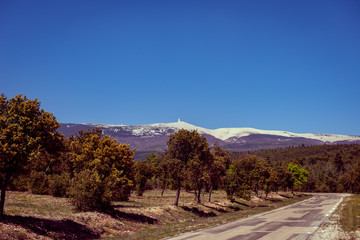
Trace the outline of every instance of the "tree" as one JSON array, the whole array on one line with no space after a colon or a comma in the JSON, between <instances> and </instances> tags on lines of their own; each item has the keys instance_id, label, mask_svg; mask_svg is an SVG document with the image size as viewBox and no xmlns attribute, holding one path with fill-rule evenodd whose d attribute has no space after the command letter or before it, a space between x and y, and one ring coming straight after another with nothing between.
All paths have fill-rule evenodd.
<instances>
[{"instance_id":1,"label":"tree","mask_svg":"<svg viewBox=\"0 0 360 240\"><path fill-rule=\"evenodd\" d=\"M173 134L170 134L169 139L167 143L168 149L165 157L169 172L169 176L177 190L176 198L174 204L176 206L178 206L179 198L180 196L181 186L186 177L187 176L194 181L194 187L198 189L201 187L203 175L202 164L206 162L209 155L209 149L208 144L206 138L200 135L196 130L190 131L182 129L177 132ZM186 174L189 170L189 175Z\"/></svg>"},{"instance_id":2,"label":"tree","mask_svg":"<svg viewBox=\"0 0 360 240\"><path fill-rule=\"evenodd\" d=\"M188 161L186 174L187 186L189 186L194 190L195 196L195 201L197 201L197 203L201 203L201 191L210 177L210 171L211 167L213 164L213 157L211 154L207 144L206 139L204 136L203 138L205 144L204 147L200 152L200 153L193 158Z\"/></svg>"},{"instance_id":3,"label":"tree","mask_svg":"<svg viewBox=\"0 0 360 240\"><path fill-rule=\"evenodd\" d=\"M133 157L136 150L130 150L128 145L124 144L120 144L114 139L106 135L102 135L100 129L93 129L85 132L80 130L78 135L72 137L72 141L70 145L71 160L74 174L70 191L70 196L75 206L80 210L102 210L108 208L111 200L126 200L130 194L131 188L133 184Z\"/></svg>"},{"instance_id":4,"label":"tree","mask_svg":"<svg viewBox=\"0 0 360 240\"><path fill-rule=\"evenodd\" d=\"M213 161L212 165L210 165L208 176L208 182L210 186L209 189L209 202L211 202L211 198L212 190L216 187L218 186L221 181L221 178L226 175L226 171L229 167L231 163L230 156L230 154L228 150L224 150L216 143L213 148L212 147L211 153L213 157Z\"/></svg>"},{"instance_id":5,"label":"tree","mask_svg":"<svg viewBox=\"0 0 360 240\"><path fill-rule=\"evenodd\" d=\"M247 171L247 170L251 164L251 158L245 158L234 161L226 172L226 176L224 180L224 187L227 194L227 198L231 201L234 201L234 196L235 194L240 197L246 199L250 199L251 185L252 185L251 181L251 173Z\"/></svg>"},{"instance_id":6,"label":"tree","mask_svg":"<svg viewBox=\"0 0 360 240\"><path fill-rule=\"evenodd\" d=\"M333 161L333 162L335 166L337 176L338 175L340 175L344 170L345 169L344 166L345 165L340 152L338 152L335 157Z\"/></svg>"},{"instance_id":7,"label":"tree","mask_svg":"<svg viewBox=\"0 0 360 240\"><path fill-rule=\"evenodd\" d=\"M161 169L161 165L162 161L161 157L154 153L150 153L147 157L146 155L146 161L151 167L153 171L152 174L152 180L156 180L157 184L157 190L159 190L160 186L160 177L162 173Z\"/></svg>"},{"instance_id":8,"label":"tree","mask_svg":"<svg viewBox=\"0 0 360 240\"><path fill-rule=\"evenodd\" d=\"M298 167L296 164L290 163L287 168L287 171L292 174L293 184L293 186L300 186L304 183L308 181L308 178L309 172L306 170ZM293 192L293 187L292 189L292 194Z\"/></svg>"},{"instance_id":9,"label":"tree","mask_svg":"<svg viewBox=\"0 0 360 240\"><path fill-rule=\"evenodd\" d=\"M262 190L264 190L266 183L270 177L270 172L268 164L264 161L262 160L258 160L255 156L254 161L254 166L251 171L250 169L251 175L251 180L254 193L255 191L256 196L259 196L259 190ZM262 191L261 191L260 198L262 194Z\"/></svg>"},{"instance_id":10,"label":"tree","mask_svg":"<svg viewBox=\"0 0 360 240\"><path fill-rule=\"evenodd\" d=\"M145 190L147 181L152 177L155 171L154 167L149 163L145 161L140 161L142 162L137 162L134 164L135 174L135 188L138 196L142 196Z\"/></svg>"},{"instance_id":11,"label":"tree","mask_svg":"<svg viewBox=\"0 0 360 240\"><path fill-rule=\"evenodd\" d=\"M230 201L234 201L234 195L239 189L241 185L242 187L242 181L239 171L241 171L240 163L239 161L235 161L234 163L230 165L226 172L226 175L223 182L225 191L226 191L227 197Z\"/></svg>"},{"instance_id":12,"label":"tree","mask_svg":"<svg viewBox=\"0 0 360 240\"><path fill-rule=\"evenodd\" d=\"M271 191L276 192L278 191L279 181L279 174L275 167L274 169L270 169L269 173L269 177L265 180L264 191L265 189L266 198Z\"/></svg>"},{"instance_id":13,"label":"tree","mask_svg":"<svg viewBox=\"0 0 360 240\"><path fill-rule=\"evenodd\" d=\"M0 212L0 216L3 216L6 190L13 177L20 173L23 168L32 161L36 160L38 156L45 152L53 152L57 151L63 137L57 130L60 126L53 115L40 108L40 103L37 99L33 100L28 99L26 96L18 95L8 100L3 93L0 98L0 181L1 189Z\"/></svg>"},{"instance_id":14,"label":"tree","mask_svg":"<svg viewBox=\"0 0 360 240\"><path fill-rule=\"evenodd\" d=\"M340 181L344 187L346 191L350 191L353 193L360 193L360 159L358 159L356 163L354 165L352 169L342 176L341 175Z\"/></svg>"},{"instance_id":15,"label":"tree","mask_svg":"<svg viewBox=\"0 0 360 240\"><path fill-rule=\"evenodd\" d=\"M160 159L159 157L159 164L155 167L156 171L155 177L156 176L159 183L159 187L160 185L162 189L161 191L161 195L162 197L166 188L169 184L171 180L169 176L170 176L171 169L168 169L171 167L168 160L166 155L162 155Z\"/></svg>"}]
</instances>

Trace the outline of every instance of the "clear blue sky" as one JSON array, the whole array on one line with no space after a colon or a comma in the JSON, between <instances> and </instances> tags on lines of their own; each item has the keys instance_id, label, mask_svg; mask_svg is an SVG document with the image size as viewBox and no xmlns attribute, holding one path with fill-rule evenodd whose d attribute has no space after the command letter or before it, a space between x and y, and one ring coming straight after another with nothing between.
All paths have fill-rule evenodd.
<instances>
[{"instance_id":1,"label":"clear blue sky","mask_svg":"<svg viewBox=\"0 0 360 240\"><path fill-rule=\"evenodd\" d=\"M0 91L9 97L22 93L30 98L38 98L45 110L54 113L59 122L85 123L104 123L134 125L182 120L205 128L236 127L251 127L268 130L285 130L300 133L310 132L360 135L360 1L353 0L256 1L252 0L216 1L204 0L124 1L118 0L96 1L64 0L58 1L18 0L12 1L0 0Z\"/></svg>"}]
</instances>

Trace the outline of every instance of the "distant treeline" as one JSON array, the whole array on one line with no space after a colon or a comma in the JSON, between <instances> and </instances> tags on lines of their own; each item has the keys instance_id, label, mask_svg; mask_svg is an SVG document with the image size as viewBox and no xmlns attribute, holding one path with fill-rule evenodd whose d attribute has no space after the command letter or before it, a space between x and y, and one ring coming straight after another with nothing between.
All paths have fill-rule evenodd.
<instances>
[{"instance_id":1,"label":"distant treeline","mask_svg":"<svg viewBox=\"0 0 360 240\"><path fill-rule=\"evenodd\" d=\"M299 190L313 192L360 192L360 145L352 144L337 144L335 145L324 145L308 146L292 147L281 149L264 150L253 152L250 154L265 160L273 166L285 165L291 162L295 163L309 171L308 181L302 185ZM245 153L232 153L232 159L236 159Z\"/></svg>"}]
</instances>

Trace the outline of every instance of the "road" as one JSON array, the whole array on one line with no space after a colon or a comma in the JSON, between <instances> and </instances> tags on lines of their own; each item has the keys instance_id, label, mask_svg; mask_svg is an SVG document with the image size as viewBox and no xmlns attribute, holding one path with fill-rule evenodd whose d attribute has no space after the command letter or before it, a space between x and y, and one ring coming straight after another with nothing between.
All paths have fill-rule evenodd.
<instances>
[{"instance_id":1,"label":"road","mask_svg":"<svg viewBox=\"0 0 360 240\"><path fill-rule=\"evenodd\" d=\"M215 227L194 232L187 233L168 239L175 240L225 240L255 240L260 239L283 240L294 239L298 240L311 239L311 235L324 223L340 203L346 194L326 193L317 193L311 198L288 206L240 220Z\"/></svg>"}]
</instances>

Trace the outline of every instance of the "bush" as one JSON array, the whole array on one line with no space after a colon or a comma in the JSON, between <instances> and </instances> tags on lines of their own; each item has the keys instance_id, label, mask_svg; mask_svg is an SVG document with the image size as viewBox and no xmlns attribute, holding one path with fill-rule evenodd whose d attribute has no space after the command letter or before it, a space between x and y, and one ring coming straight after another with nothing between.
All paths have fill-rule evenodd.
<instances>
[{"instance_id":1,"label":"bush","mask_svg":"<svg viewBox=\"0 0 360 240\"><path fill-rule=\"evenodd\" d=\"M81 211L104 210L110 207L111 199L111 191L107 190L110 189L106 186L106 182L102 181L97 173L89 170L85 170L85 171L78 173L73 180L70 189L69 194L71 201L74 205L77 210Z\"/></svg>"},{"instance_id":2,"label":"bush","mask_svg":"<svg viewBox=\"0 0 360 240\"><path fill-rule=\"evenodd\" d=\"M319 188L320 193L321 192L326 192L324 193L330 192L330 190L328 186L323 183Z\"/></svg>"},{"instance_id":3,"label":"bush","mask_svg":"<svg viewBox=\"0 0 360 240\"><path fill-rule=\"evenodd\" d=\"M120 185L122 186L118 185L116 187L116 191L115 189L112 193L112 197L111 200L116 201L128 201L131 194L131 191L133 187L132 183L130 182L131 183L127 183Z\"/></svg>"},{"instance_id":4,"label":"bush","mask_svg":"<svg viewBox=\"0 0 360 240\"><path fill-rule=\"evenodd\" d=\"M49 188L51 195L55 196L56 197L66 197L69 190L70 184L70 175L67 173L63 173L60 175L52 175L49 180Z\"/></svg>"},{"instance_id":5,"label":"bush","mask_svg":"<svg viewBox=\"0 0 360 240\"><path fill-rule=\"evenodd\" d=\"M40 172L32 171L30 175L30 177L28 185L29 190L34 194L48 194L49 190L48 185L48 178L45 172Z\"/></svg>"},{"instance_id":6,"label":"bush","mask_svg":"<svg viewBox=\"0 0 360 240\"><path fill-rule=\"evenodd\" d=\"M73 138L70 145L72 168L75 175L71 185L69 194L73 203L77 209L82 211L93 210L104 210L109 207L112 200L128 199L133 185L132 182L133 177L132 172L134 162L133 157L136 150L130 150L128 145L124 144L120 144L115 140L106 135L102 136L101 129L96 129L85 132L79 130L79 135Z\"/></svg>"},{"instance_id":7,"label":"bush","mask_svg":"<svg viewBox=\"0 0 360 240\"><path fill-rule=\"evenodd\" d=\"M13 191L25 191L29 190L29 181L30 181L28 173L27 175L24 174L20 174L20 175L13 179L13 180L10 184L10 189Z\"/></svg>"}]
</instances>

